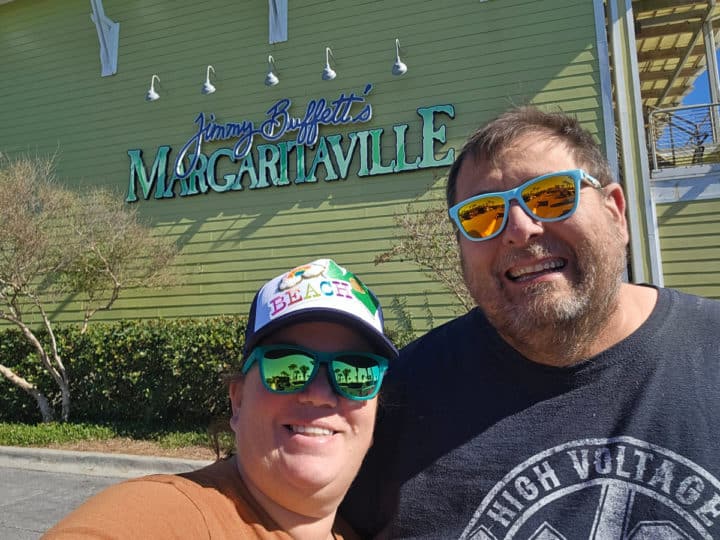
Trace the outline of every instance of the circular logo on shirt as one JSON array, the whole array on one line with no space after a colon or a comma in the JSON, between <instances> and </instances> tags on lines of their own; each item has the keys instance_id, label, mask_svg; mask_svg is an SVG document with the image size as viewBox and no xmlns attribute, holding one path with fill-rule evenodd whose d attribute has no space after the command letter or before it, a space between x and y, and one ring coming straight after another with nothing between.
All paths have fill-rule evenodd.
<instances>
[{"instance_id":1,"label":"circular logo on shirt","mask_svg":"<svg viewBox=\"0 0 720 540\"><path fill-rule=\"evenodd\" d=\"M693 462L670 450L629 437L572 441L537 454L511 470L484 498L460 539L485 540L514 539L550 540L591 539L668 540L720 538L720 483L718 479Z\"/></svg>"}]
</instances>

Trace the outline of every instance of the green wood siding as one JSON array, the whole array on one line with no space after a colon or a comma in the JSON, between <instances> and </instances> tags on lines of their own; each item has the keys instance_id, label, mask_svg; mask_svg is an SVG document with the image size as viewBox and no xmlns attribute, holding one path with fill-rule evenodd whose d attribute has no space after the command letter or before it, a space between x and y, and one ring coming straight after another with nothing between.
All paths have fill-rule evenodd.
<instances>
[{"instance_id":1,"label":"green wood siding","mask_svg":"<svg viewBox=\"0 0 720 540\"><path fill-rule=\"evenodd\" d=\"M288 42L268 45L268 1L104 0L106 16L120 23L118 73L111 77L101 77L97 36L87 0L19 0L0 6L0 96L0 151L9 153L58 154L58 171L64 182L79 190L99 184L117 189L119 198L126 195L129 165L128 149L142 149L149 169L158 146L172 145L174 154L197 129L193 121L199 112L214 113L220 121L262 120L268 107L283 96L292 99L296 115L309 99L335 99L340 93L361 92L366 83L372 83L373 120L367 125L320 130L323 135L384 127L383 154L386 163L394 153L393 124L408 124L407 153L410 161L421 152L417 108L452 103L456 118L437 117L447 128L447 145L436 148L438 157L461 144L478 125L513 104L532 103L574 112L604 141L593 8L589 0L462 0L440 3L429 0L312 0L289 3ZM454 315L451 296L409 263L394 262L376 266L371 261L397 237L392 217L414 199L443 202L440 186L445 168L358 178L354 164L347 180L276 187L162 200L142 200L135 204L153 224L155 233L175 237L183 249L177 264L178 286L160 291L126 291L113 311L100 318L193 316L245 312L256 288L267 278L315 257L328 256L351 268L369 284L388 307L393 296L405 297L420 329L426 328L423 306L428 303L438 323ZM395 37L400 39L401 55L410 70L402 77L391 76ZM333 48L337 79L321 81L325 46ZM263 86L268 54L274 55L281 84L271 88ZM208 63L215 66L217 93L205 97L200 91ZM143 100L153 72L160 77L158 102L148 103ZM61 319L74 319L72 304L66 304L54 315ZM205 145L204 153L233 145L226 143Z\"/></svg>"},{"instance_id":2,"label":"green wood siding","mask_svg":"<svg viewBox=\"0 0 720 540\"><path fill-rule=\"evenodd\" d=\"M679 202L671 204L658 205L657 210L663 268L666 286L677 288L693 294L720 299L720 199L689 202Z\"/></svg>"}]
</instances>

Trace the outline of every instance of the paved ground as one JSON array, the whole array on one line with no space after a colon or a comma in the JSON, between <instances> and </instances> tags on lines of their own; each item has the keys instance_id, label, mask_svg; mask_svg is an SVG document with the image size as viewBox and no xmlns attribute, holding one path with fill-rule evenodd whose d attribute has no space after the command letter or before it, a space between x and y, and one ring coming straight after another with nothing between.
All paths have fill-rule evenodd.
<instances>
[{"instance_id":1,"label":"paved ground","mask_svg":"<svg viewBox=\"0 0 720 540\"><path fill-rule=\"evenodd\" d=\"M125 479L155 473L168 473L188 471L199 468L209 462L140 456L5 447L0 446L0 540L36 540L51 526L93 494L107 486Z\"/></svg>"},{"instance_id":2,"label":"paved ground","mask_svg":"<svg viewBox=\"0 0 720 540\"><path fill-rule=\"evenodd\" d=\"M118 478L65 473L59 473L0 467L0 538L4 540L36 540L56 522L94 493L109 485L122 480Z\"/></svg>"}]
</instances>

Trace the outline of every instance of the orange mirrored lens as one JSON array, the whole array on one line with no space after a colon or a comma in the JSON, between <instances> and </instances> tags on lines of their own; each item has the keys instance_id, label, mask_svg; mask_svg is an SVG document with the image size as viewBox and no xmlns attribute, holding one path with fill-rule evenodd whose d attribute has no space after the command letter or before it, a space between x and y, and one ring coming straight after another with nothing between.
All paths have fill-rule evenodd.
<instances>
[{"instance_id":1,"label":"orange mirrored lens","mask_svg":"<svg viewBox=\"0 0 720 540\"><path fill-rule=\"evenodd\" d=\"M505 203L502 197L490 196L473 201L460 208L458 214L460 222L463 228L468 235L475 238L485 238L497 232L503 223L505 208Z\"/></svg>"},{"instance_id":2,"label":"orange mirrored lens","mask_svg":"<svg viewBox=\"0 0 720 540\"><path fill-rule=\"evenodd\" d=\"M530 185L522 191L522 195L523 201L532 213L537 216L544 219L552 219L559 218L569 213L574 207L576 194L575 184L572 178L568 176L553 176L541 180Z\"/></svg>"}]
</instances>

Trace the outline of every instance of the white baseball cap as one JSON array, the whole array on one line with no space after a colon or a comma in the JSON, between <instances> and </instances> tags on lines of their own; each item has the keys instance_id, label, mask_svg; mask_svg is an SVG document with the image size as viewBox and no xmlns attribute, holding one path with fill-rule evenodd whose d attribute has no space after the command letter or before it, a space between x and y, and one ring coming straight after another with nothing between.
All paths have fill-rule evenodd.
<instances>
[{"instance_id":1,"label":"white baseball cap","mask_svg":"<svg viewBox=\"0 0 720 540\"><path fill-rule=\"evenodd\" d=\"M379 301L357 276L329 259L319 259L295 268L267 282L256 294L252 304L245 336L244 353L245 358L263 338L282 327L299 322L318 321L338 322L349 326L361 333L373 346L376 352L391 359L398 357L398 350L384 332L384 319Z\"/></svg>"}]
</instances>

